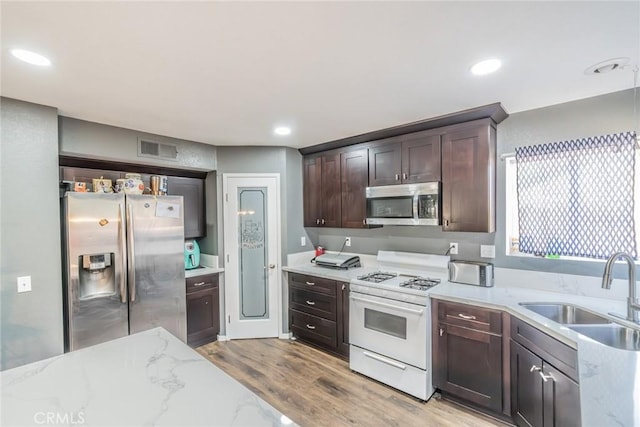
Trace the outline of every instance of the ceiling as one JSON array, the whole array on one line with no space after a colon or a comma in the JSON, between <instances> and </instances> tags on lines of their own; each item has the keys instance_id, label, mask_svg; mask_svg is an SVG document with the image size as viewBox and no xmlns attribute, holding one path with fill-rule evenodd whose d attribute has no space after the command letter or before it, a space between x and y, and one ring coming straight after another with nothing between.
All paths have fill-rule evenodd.
<instances>
[{"instance_id":1,"label":"ceiling","mask_svg":"<svg viewBox=\"0 0 640 427\"><path fill-rule=\"evenodd\" d=\"M4 96L57 107L60 115L216 145L280 145L304 147L496 102L512 113L634 87L632 67L599 75L584 75L586 67L614 57L629 57L631 65L640 63L640 0L617 2L553 1L387 2L242 2L1 2L2 63L1 92ZM21 62L8 53L13 48L31 49L50 58L53 66L41 69ZM490 57L502 58L503 67L494 74L480 77L469 73L471 64ZM286 138L272 134L274 125L290 125L294 132Z\"/></svg>"}]
</instances>

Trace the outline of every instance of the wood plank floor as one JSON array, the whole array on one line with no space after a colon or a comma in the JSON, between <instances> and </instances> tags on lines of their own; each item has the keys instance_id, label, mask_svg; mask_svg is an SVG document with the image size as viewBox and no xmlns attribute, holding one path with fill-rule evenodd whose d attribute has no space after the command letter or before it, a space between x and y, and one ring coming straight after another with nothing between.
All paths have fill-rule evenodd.
<instances>
[{"instance_id":1,"label":"wood plank floor","mask_svg":"<svg viewBox=\"0 0 640 427\"><path fill-rule=\"evenodd\" d=\"M199 353L300 425L305 427L322 426L452 426L505 426L499 422L464 409L452 403L433 398L426 403L355 373L350 370L347 362L319 351L300 342L276 339L253 339L212 343L198 348Z\"/></svg>"}]
</instances>

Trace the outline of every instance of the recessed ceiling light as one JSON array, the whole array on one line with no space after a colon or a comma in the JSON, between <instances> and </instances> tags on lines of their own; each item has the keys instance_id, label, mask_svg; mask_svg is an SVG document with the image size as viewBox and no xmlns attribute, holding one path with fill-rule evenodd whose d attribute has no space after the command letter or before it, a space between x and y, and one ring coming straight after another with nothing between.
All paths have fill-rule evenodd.
<instances>
[{"instance_id":1,"label":"recessed ceiling light","mask_svg":"<svg viewBox=\"0 0 640 427\"><path fill-rule=\"evenodd\" d=\"M500 68L502 64L500 60L496 59L489 59L477 63L471 67L471 72L476 75L485 75L494 72Z\"/></svg>"},{"instance_id":2,"label":"recessed ceiling light","mask_svg":"<svg viewBox=\"0 0 640 427\"><path fill-rule=\"evenodd\" d=\"M285 136L291 134L291 128L284 126L279 126L275 128L274 129L274 133L281 136Z\"/></svg>"},{"instance_id":3,"label":"recessed ceiling light","mask_svg":"<svg viewBox=\"0 0 640 427\"><path fill-rule=\"evenodd\" d=\"M39 54L26 50L18 49L11 50L12 55L21 60L30 64L40 66L51 66L51 61L47 58Z\"/></svg>"}]
</instances>

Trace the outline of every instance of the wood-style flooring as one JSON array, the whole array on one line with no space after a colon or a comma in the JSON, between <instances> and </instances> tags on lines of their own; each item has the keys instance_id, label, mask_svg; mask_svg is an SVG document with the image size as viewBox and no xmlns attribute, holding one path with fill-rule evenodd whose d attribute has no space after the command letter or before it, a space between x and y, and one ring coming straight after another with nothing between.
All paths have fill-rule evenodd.
<instances>
[{"instance_id":1,"label":"wood-style flooring","mask_svg":"<svg viewBox=\"0 0 640 427\"><path fill-rule=\"evenodd\" d=\"M452 403L434 398L426 403L351 371L347 362L315 349L300 342L276 339L253 339L216 342L199 347L197 351L216 365L301 426L305 427L322 426L396 426L400 427L419 426L505 426L500 423L482 415L468 411Z\"/></svg>"}]
</instances>

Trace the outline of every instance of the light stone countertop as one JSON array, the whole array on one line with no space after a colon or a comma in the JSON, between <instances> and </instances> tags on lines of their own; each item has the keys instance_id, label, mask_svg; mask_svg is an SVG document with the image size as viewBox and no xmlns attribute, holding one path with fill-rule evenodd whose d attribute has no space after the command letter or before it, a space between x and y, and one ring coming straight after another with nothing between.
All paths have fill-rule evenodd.
<instances>
[{"instance_id":1,"label":"light stone countertop","mask_svg":"<svg viewBox=\"0 0 640 427\"><path fill-rule=\"evenodd\" d=\"M476 305L506 311L529 323L564 343L578 350L580 393L582 425L595 427L618 426L640 426L640 352L617 349L594 341L519 305L522 302L562 302L574 304L604 315L610 312L626 313L626 301L537 289L533 286L549 287L549 282L538 285L532 283L539 274L535 273L503 270L499 276L506 278L493 288L486 288L447 282L442 283L429 291L431 298ZM287 267L282 267L284 271L299 273L341 281L347 281L360 275L377 270L377 265L369 263L364 267L347 270L337 270L319 267L311 263L298 262ZM509 283L522 275L522 281L531 283L531 288L522 287L521 283ZM558 289L562 291L567 287L560 279Z\"/></svg>"},{"instance_id":2,"label":"light stone countertop","mask_svg":"<svg viewBox=\"0 0 640 427\"><path fill-rule=\"evenodd\" d=\"M190 278L205 275L219 273L224 272L224 268L216 268L203 266L195 269L185 270L185 278Z\"/></svg>"},{"instance_id":3,"label":"light stone countertop","mask_svg":"<svg viewBox=\"0 0 640 427\"><path fill-rule=\"evenodd\" d=\"M5 371L0 372L1 394L1 409L0 424L6 426L61 425L108 426L269 426L294 425L290 420L255 394L162 328L150 330Z\"/></svg>"}]
</instances>

